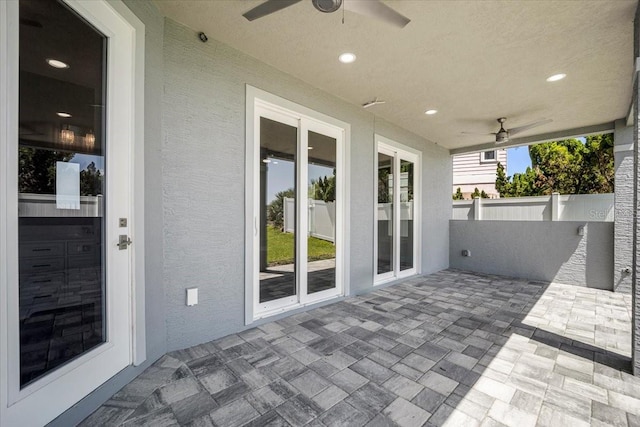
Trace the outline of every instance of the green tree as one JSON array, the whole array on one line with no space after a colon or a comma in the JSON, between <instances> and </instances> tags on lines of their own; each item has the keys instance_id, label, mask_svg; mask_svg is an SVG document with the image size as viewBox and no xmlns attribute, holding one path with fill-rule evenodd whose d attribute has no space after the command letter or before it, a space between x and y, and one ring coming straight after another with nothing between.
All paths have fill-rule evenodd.
<instances>
[{"instance_id":1,"label":"green tree","mask_svg":"<svg viewBox=\"0 0 640 427\"><path fill-rule=\"evenodd\" d=\"M61 161L67 162L75 155L71 153L28 147L19 147L19 168L18 191L22 193L47 194L56 194L56 162Z\"/></svg>"},{"instance_id":2,"label":"green tree","mask_svg":"<svg viewBox=\"0 0 640 427\"><path fill-rule=\"evenodd\" d=\"M506 176L500 164L496 172L496 188L502 197L514 197L548 195L557 192L563 194L586 194L614 192L614 174L613 134L587 136L584 143L577 139L570 139L537 144L529 147L529 154L531 159L532 167L521 174L515 174L511 177Z\"/></svg>"},{"instance_id":3,"label":"green tree","mask_svg":"<svg viewBox=\"0 0 640 427\"><path fill-rule=\"evenodd\" d=\"M97 169L94 162L91 162L86 169L80 172L80 189L81 195L95 196L98 195L103 194L103 176L100 170Z\"/></svg>"},{"instance_id":4,"label":"green tree","mask_svg":"<svg viewBox=\"0 0 640 427\"><path fill-rule=\"evenodd\" d=\"M496 176L496 181L495 186L496 190L500 195L500 197L509 197L511 190L511 184L508 177L507 178L506 172L503 165L499 161L497 165Z\"/></svg>"},{"instance_id":5,"label":"green tree","mask_svg":"<svg viewBox=\"0 0 640 427\"><path fill-rule=\"evenodd\" d=\"M453 200L464 200L463 193L462 195L461 189L459 186L456 191L453 195Z\"/></svg>"},{"instance_id":6,"label":"green tree","mask_svg":"<svg viewBox=\"0 0 640 427\"><path fill-rule=\"evenodd\" d=\"M334 171L334 175L327 177L328 176L318 178L317 180L313 179L312 178L309 190L309 198L316 200L321 200L326 202L330 202L335 201L335 169Z\"/></svg>"},{"instance_id":7,"label":"green tree","mask_svg":"<svg viewBox=\"0 0 640 427\"><path fill-rule=\"evenodd\" d=\"M275 227L281 230L284 225L284 198L295 198L295 192L293 188L291 188L286 190L276 193L275 198L267 207L267 220Z\"/></svg>"},{"instance_id":8,"label":"green tree","mask_svg":"<svg viewBox=\"0 0 640 427\"><path fill-rule=\"evenodd\" d=\"M472 200L473 199L478 198L489 198L489 197L484 190L481 191L476 187L471 195Z\"/></svg>"},{"instance_id":9,"label":"green tree","mask_svg":"<svg viewBox=\"0 0 640 427\"><path fill-rule=\"evenodd\" d=\"M583 156L583 163L580 189L579 190L580 194L609 193L614 192L614 178L615 174L613 144L614 146L613 134L605 134L603 135L595 135L586 137L585 148L585 152Z\"/></svg>"}]
</instances>

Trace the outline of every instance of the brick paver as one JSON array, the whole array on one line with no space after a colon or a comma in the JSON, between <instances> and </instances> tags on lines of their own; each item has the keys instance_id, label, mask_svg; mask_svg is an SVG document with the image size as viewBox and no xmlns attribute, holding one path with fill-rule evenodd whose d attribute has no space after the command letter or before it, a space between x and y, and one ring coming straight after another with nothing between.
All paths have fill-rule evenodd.
<instances>
[{"instance_id":1,"label":"brick paver","mask_svg":"<svg viewBox=\"0 0 640 427\"><path fill-rule=\"evenodd\" d=\"M459 426L490 425L524 426L635 425L640 419L640 380L629 374L631 345L630 297L605 291L448 270L427 276L412 278L401 283L184 350L169 353L115 395L80 425L87 426L124 425L240 426L339 425Z\"/></svg>"}]
</instances>

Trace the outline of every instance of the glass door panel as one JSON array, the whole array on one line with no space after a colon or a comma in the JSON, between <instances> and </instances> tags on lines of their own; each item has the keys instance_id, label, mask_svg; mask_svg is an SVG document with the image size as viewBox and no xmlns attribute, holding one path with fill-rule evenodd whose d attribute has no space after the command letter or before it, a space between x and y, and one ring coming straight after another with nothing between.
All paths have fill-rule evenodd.
<instances>
[{"instance_id":1,"label":"glass door panel","mask_svg":"<svg viewBox=\"0 0 640 427\"><path fill-rule=\"evenodd\" d=\"M378 153L377 176L377 275L393 272L394 268L394 213L393 192L394 184L393 180L394 174L394 157L388 155L381 152Z\"/></svg>"},{"instance_id":2,"label":"glass door panel","mask_svg":"<svg viewBox=\"0 0 640 427\"><path fill-rule=\"evenodd\" d=\"M308 190L307 277L307 293L311 294L335 288L336 284L336 181L337 140L335 139L309 130L308 135L308 160L307 164Z\"/></svg>"},{"instance_id":3,"label":"glass door panel","mask_svg":"<svg viewBox=\"0 0 640 427\"><path fill-rule=\"evenodd\" d=\"M20 24L19 79L18 216L19 279L20 389L59 367L66 364L106 341L105 222L105 107L107 38L65 5L55 1L22 1L19 6Z\"/></svg>"},{"instance_id":4,"label":"glass door panel","mask_svg":"<svg viewBox=\"0 0 640 427\"><path fill-rule=\"evenodd\" d=\"M260 244L259 267L259 300L261 304L297 295L296 265L297 207L297 170L298 128L263 117L260 117L260 162L258 166L260 171Z\"/></svg>"},{"instance_id":5,"label":"glass door panel","mask_svg":"<svg viewBox=\"0 0 640 427\"><path fill-rule=\"evenodd\" d=\"M407 270L414 267L414 223L413 219L414 215L414 163L401 158L400 163L400 243L400 261L399 266L401 271Z\"/></svg>"},{"instance_id":6,"label":"glass door panel","mask_svg":"<svg viewBox=\"0 0 640 427\"><path fill-rule=\"evenodd\" d=\"M419 156L407 150L398 148L388 142L379 141L377 157L377 186L376 229L375 282L381 282L411 275L418 271L417 264L419 249L417 242L419 224L416 210L419 205Z\"/></svg>"}]
</instances>

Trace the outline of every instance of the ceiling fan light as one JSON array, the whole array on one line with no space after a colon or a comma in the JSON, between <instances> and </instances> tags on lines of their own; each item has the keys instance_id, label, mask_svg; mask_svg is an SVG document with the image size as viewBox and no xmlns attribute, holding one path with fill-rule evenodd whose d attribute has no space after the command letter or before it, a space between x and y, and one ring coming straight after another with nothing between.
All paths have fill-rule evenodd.
<instances>
[{"instance_id":1,"label":"ceiling fan light","mask_svg":"<svg viewBox=\"0 0 640 427\"><path fill-rule=\"evenodd\" d=\"M506 131L502 131L496 134L496 143L503 143L508 142L509 139L508 134Z\"/></svg>"}]
</instances>

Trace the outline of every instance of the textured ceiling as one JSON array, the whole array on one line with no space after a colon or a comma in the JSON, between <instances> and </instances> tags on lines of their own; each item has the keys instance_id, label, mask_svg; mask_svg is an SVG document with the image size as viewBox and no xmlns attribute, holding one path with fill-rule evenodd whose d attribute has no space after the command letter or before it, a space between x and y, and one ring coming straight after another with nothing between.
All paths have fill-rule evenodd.
<instances>
[{"instance_id":1,"label":"textured ceiling","mask_svg":"<svg viewBox=\"0 0 640 427\"><path fill-rule=\"evenodd\" d=\"M385 3L412 20L403 30L347 11L342 25L342 11L330 14L317 13L309 0L303 1L272 15L250 22L241 17L243 13L260 4L262 0L157 0L156 4L166 16L208 35L353 104L359 105L378 97L388 103L369 108L370 112L449 149L471 146L489 142L491 137L461 135L462 131L485 133L497 131L496 117L508 116L507 127L515 127L543 118L552 118L553 122L518 135L522 137L605 123L624 117L631 102L633 59L633 18L637 0L576 1L457 1L389 0ZM357 54L357 62L347 65L337 62L338 54L349 51ZM567 73L567 79L548 84L545 79L555 73ZM438 114L428 117L423 111L437 108Z\"/></svg>"}]
</instances>

